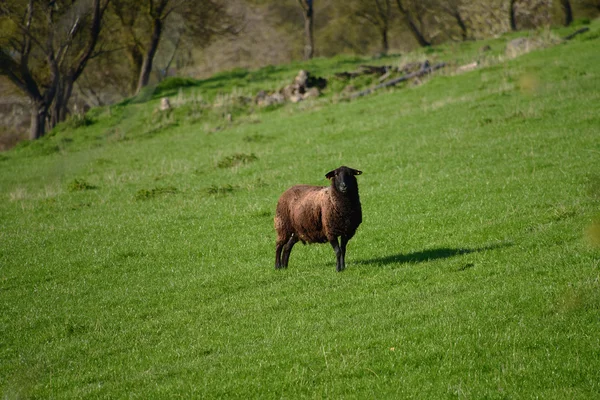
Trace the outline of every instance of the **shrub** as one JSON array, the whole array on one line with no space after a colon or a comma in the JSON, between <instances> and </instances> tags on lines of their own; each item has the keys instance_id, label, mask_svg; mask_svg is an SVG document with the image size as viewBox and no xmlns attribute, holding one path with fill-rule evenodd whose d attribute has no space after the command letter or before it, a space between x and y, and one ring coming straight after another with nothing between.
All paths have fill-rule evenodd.
<instances>
[{"instance_id":1,"label":"shrub","mask_svg":"<svg viewBox=\"0 0 600 400\"><path fill-rule=\"evenodd\" d=\"M171 186L165 187L157 187L149 190L147 189L141 189L136 193L135 198L137 200L146 200L151 199L159 195L166 194L173 194L178 193L178 188Z\"/></svg>"},{"instance_id":2,"label":"shrub","mask_svg":"<svg viewBox=\"0 0 600 400\"><path fill-rule=\"evenodd\" d=\"M74 179L73 181L69 183L68 188L69 191L72 192L79 191L92 190L98 188L95 186L90 184L84 180L82 179Z\"/></svg>"},{"instance_id":3,"label":"shrub","mask_svg":"<svg viewBox=\"0 0 600 400\"><path fill-rule=\"evenodd\" d=\"M237 153L230 156L228 156L220 160L217 164L217 168L229 168L243 164L246 164L254 161L258 159L257 156L252 153L250 154Z\"/></svg>"}]
</instances>

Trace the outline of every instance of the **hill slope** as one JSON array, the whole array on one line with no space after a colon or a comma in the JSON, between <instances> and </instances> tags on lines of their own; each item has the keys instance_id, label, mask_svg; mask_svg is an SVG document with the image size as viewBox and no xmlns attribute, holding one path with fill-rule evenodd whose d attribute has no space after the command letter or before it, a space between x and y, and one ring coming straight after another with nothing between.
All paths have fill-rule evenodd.
<instances>
[{"instance_id":1,"label":"hill slope","mask_svg":"<svg viewBox=\"0 0 600 400\"><path fill-rule=\"evenodd\" d=\"M98 110L76 130L68 126L38 143L21 146L0 158L0 305L0 389L5 397L168 397L485 398L592 398L600 395L600 254L585 236L600 206L600 113L599 28L596 22L591 32L575 40L460 75L439 75L419 86L410 86L350 102L318 101L247 115L236 114L233 125L219 123L217 112L198 106L203 101L193 87L179 93L181 107L167 116L153 112L159 99ZM359 183L365 221L348 247L346 272L336 273L333 251L327 246L296 246L287 270L275 272L273 216L278 194L295 183L326 184L324 173L342 164L363 170Z\"/></svg>"}]
</instances>

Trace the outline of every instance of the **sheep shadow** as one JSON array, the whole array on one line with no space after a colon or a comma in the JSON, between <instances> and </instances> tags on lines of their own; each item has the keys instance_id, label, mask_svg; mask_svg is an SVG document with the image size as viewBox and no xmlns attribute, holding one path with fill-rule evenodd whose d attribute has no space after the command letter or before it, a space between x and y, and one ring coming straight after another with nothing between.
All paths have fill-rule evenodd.
<instances>
[{"instance_id":1,"label":"sheep shadow","mask_svg":"<svg viewBox=\"0 0 600 400\"><path fill-rule=\"evenodd\" d=\"M406 254L402 253L369 259L356 261L356 264L362 265L379 264L383 265L394 264L422 263L440 259L445 259L457 256L480 252L502 248L511 246L511 243L500 243L502 244L497 244L474 248L450 248L444 247L424 250Z\"/></svg>"}]
</instances>

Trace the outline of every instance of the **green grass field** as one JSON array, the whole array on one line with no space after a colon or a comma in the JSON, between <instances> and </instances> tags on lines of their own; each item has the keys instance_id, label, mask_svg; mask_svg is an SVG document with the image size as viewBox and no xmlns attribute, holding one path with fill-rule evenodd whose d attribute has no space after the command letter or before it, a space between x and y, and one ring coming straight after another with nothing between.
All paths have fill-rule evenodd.
<instances>
[{"instance_id":1,"label":"green grass field","mask_svg":"<svg viewBox=\"0 0 600 400\"><path fill-rule=\"evenodd\" d=\"M0 156L0 392L3 398L356 398L587 399L600 397L600 250L593 245L600 209L600 22L594 21L588 34L508 60L500 57L508 37L488 41L497 60L464 75L443 71L423 81L347 102L328 92L323 99L265 110L250 110L237 104L231 93L253 93L260 87L277 88L305 67L328 77L335 71L353 69L365 60L341 58L253 71L235 71L179 89L172 87L110 107L92 110L85 120L66 123L38 142L23 144ZM274 271L274 210L279 195L293 183L327 184L324 174L343 164L364 171L358 179L365 220L348 246L346 271L335 273L335 255L329 245L295 246L288 270ZM407 57L430 57L457 65L474 60L483 42L445 46ZM168 94L176 107L168 116L155 112L160 96ZM205 106L220 95L223 108ZM382 63L401 62L401 57L372 61ZM224 113L234 113L233 123L226 123Z\"/></svg>"}]
</instances>

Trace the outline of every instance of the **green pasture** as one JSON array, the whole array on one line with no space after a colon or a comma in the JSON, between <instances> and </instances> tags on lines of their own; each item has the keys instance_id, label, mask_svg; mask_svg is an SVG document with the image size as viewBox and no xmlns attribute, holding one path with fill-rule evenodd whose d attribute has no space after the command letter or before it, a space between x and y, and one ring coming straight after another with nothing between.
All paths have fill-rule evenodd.
<instances>
[{"instance_id":1,"label":"green pasture","mask_svg":"<svg viewBox=\"0 0 600 400\"><path fill-rule=\"evenodd\" d=\"M567 43L553 44L513 59L501 57L508 37L436 48L415 54L372 60L341 58L249 71L232 71L205 81L170 80L142 96L69 121L36 143L26 143L0 156L0 393L3 398L351 398L588 399L600 397L600 249L594 246L600 211L600 26L596 20L588 32ZM364 171L358 178L364 221L348 246L345 272L336 273L334 251L327 245L295 246L287 270L275 271L273 215L279 194L296 183L326 185L325 173L341 164ZM327 78L366 62L383 64L425 59L448 62L451 67L415 83L349 101L330 89L322 99L264 109L235 100L263 88L273 90L292 80L301 67ZM169 95L175 109L164 114L156 110L161 96ZM456 74L454 67L479 59L479 69ZM480 54L482 44L491 44L491 54Z\"/></svg>"}]
</instances>

